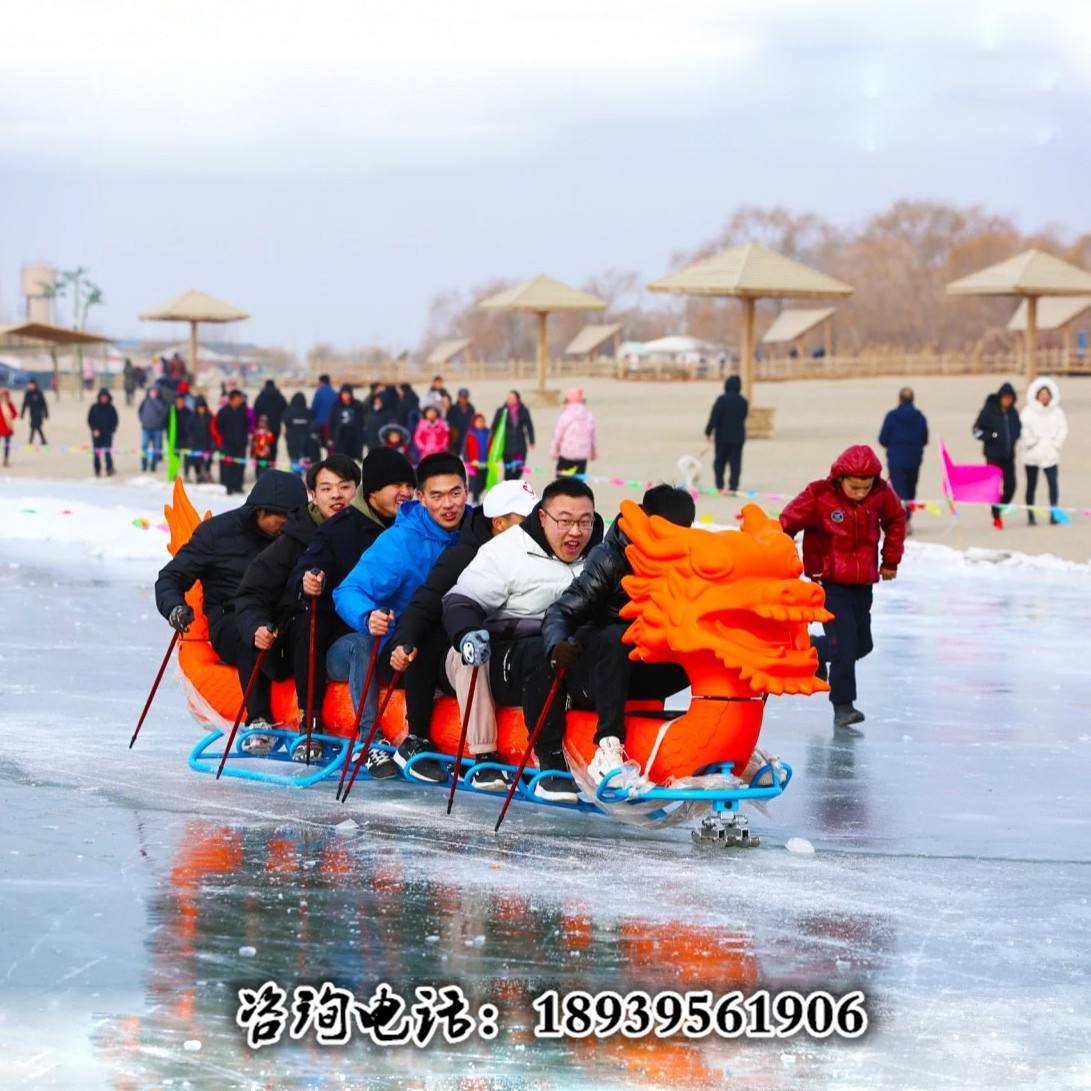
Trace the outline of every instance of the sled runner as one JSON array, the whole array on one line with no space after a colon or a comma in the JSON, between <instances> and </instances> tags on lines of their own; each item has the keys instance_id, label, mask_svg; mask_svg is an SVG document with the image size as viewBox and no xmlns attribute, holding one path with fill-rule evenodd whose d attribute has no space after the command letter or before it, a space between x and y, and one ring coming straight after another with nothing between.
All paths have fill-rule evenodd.
<instances>
[{"instance_id":1,"label":"sled runner","mask_svg":"<svg viewBox=\"0 0 1091 1091\"><path fill-rule=\"evenodd\" d=\"M626 552L634 572L623 581L630 599L621 614L631 622L625 638L633 647L631 658L651 663L678 662L689 676L693 698L685 713L665 713L656 702L630 702L626 707L626 752L637 768L616 770L598 786L586 775L594 750L595 713L571 710L566 714L565 755L582 798L575 804L543 800L532 795L539 769L526 768L514 798L540 805L602 814L645 826L670 825L712 810L694 838L713 843L746 843L751 840L736 812L742 800L768 800L780 794L791 780L791 768L755 751L768 695L811 694L829 688L813 674L818 663L807 632L808 622L828 620L822 587L799 579L802 567L792 540L755 504L743 508L740 531L713 532L676 526L623 500L620 526L631 542ZM277 736L277 748L259 758L241 749L248 732L243 728L224 768L224 776L292 787L310 787L340 775L354 718L346 684L329 683L314 740L322 745L322 757L308 768L290 757L306 734L288 727L260 733ZM188 764L197 772L215 772L223 753L223 728L232 722L242 700L236 670L219 662L210 644L199 583L186 596L197 618L179 644L178 664L193 715L214 729L193 748ZM433 750L412 760L439 760L452 777L461 721L454 698L439 698L432 721ZM519 709L497 709L499 768L512 777L527 746L527 731ZM172 554L183 545L200 521L179 480L166 511ZM374 745L391 751L406 735L404 697L397 691L381 718ZM277 724L300 724L293 680L272 685L272 707ZM465 755L459 773L459 791L487 794L473 785L473 758Z\"/></svg>"}]
</instances>

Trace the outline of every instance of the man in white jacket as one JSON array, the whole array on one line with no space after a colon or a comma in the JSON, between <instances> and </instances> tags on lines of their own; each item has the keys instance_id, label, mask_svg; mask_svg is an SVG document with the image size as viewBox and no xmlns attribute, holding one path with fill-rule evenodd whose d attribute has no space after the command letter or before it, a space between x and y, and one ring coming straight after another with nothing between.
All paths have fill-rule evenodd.
<instances>
[{"instance_id":1,"label":"man in white jacket","mask_svg":"<svg viewBox=\"0 0 1091 1091\"><path fill-rule=\"evenodd\" d=\"M510 528L483 545L444 599L444 627L466 664L488 668L491 689L496 705L521 705L529 731L542 709L553 675L539 636L544 613L582 570L587 552L602 540L603 522L594 510L594 495L586 483L574 478L561 478L546 487L540 502L520 526ZM563 754L564 704L558 699L550 710L536 749L539 768L564 774L568 771ZM576 801L575 785L567 775L542 777L535 793L548 801Z\"/></svg>"},{"instance_id":2,"label":"man in white jacket","mask_svg":"<svg viewBox=\"0 0 1091 1091\"><path fill-rule=\"evenodd\" d=\"M1058 472L1061 449L1068 432L1067 420L1061 406L1058 386L1052 378L1042 377L1031 383L1027 393L1027 403L1020 415L1024 465L1026 476L1026 500L1029 525L1036 525L1035 503L1039 469L1044 473L1048 488L1051 525L1059 521L1055 510L1059 503L1059 489Z\"/></svg>"}]
</instances>

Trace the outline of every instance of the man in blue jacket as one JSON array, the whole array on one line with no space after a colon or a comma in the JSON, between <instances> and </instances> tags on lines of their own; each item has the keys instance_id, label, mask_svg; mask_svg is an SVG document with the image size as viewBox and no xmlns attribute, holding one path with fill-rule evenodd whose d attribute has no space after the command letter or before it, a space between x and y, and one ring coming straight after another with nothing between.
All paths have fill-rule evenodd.
<instances>
[{"instance_id":1,"label":"man in blue jacket","mask_svg":"<svg viewBox=\"0 0 1091 1091\"><path fill-rule=\"evenodd\" d=\"M393 631L395 620L406 607L444 549L458 541L461 524L469 512L465 468L460 458L448 453L436 453L422 460L417 469L417 499L400 505L394 525L380 535L332 595L336 612L352 631L336 640L327 652L327 673L330 680L348 680L354 707L358 707L372 647L376 641L384 642ZM367 763L372 777L396 776L399 767L383 752L373 751ZM377 712L378 679L369 689L361 724L361 733L366 736ZM378 656L379 674L387 674L386 656Z\"/></svg>"},{"instance_id":2,"label":"man in blue jacket","mask_svg":"<svg viewBox=\"0 0 1091 1091\"><path fill-rule=\"evenodd\" d=\"M907 502L915 500L920 468L928 441L928 430L927 421L923 413L914 406L914 390L904 386L899 393L899 405L885 415L878 442L886 449L890 483L897 495L907 505L907 518L911 515Z\"/></svg>"},{"instance_id":3,"label":"man in blue jacket","mask_svg":"<svg viewBox=\"0 0 1091 1091\"><path fill-rule=\"evenodd\" d=\"M319 378L318 384L313 394L311 405L312 424L321 431L323 444L328 447L330 442L330 418L333 407L337 400L337 393L334 389L329 374L322 374Z\"/></svg>"}]
</instances>

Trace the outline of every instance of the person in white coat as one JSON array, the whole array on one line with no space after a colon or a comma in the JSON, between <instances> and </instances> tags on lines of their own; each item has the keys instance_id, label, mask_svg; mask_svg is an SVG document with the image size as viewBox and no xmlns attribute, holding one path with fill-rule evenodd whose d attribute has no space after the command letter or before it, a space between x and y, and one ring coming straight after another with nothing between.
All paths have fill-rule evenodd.
<instances>
[{"instance_id":1,"label":"person in white coat","mask_svg":"<svg viewBox=\"0 0 1091 1091\"><path fill-rule=\"evenodd\" d=\"M1059 504L1059 488L1058 473L1061 449L1068 434L1067 420L1060 404L1060 393L1055 380L1043 376L1030 384L1027 394L1027 403L1020 415L1023 445L1023 457L1026 475L1026 503L1028 510L1028 524L1036 525L1034 508L1039 470L1044 473L1048 488L1051 525L1059 521L1054 510Z\"/></svg>"},{"instance_id":2,"label":"person in white coat","mask_svg":"<svg viewBox=\"0 0 1091 1091\"><path fill-rule=\"evenodd\" d=\"M603 539L603 520L594 511L594 495L584 481L569 476L552 482L525 520L483 544L443 601L443 623L449 639L467 665L486 668L495 705L521 705L529 731L542 710L554 675L540 637L544 613L582 570L587 553ZM554 700L536 748L539 768L563 775L542 776L534 791L542 799L557 802L575 802L575 784L568 775L562 748L564 725L564 700Z\"/></svg>"}]
</instances>

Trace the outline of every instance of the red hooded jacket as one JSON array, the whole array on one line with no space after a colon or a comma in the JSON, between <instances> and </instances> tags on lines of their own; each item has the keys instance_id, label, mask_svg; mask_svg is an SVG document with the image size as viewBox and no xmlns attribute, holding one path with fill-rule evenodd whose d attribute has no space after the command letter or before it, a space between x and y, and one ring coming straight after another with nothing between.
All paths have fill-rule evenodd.
<instances>
[{"instance_id":1,"label":"red hooded jacket","mask_svg":"<svg viewBox=\"0 0 1091 1091\"><path fill-rule=\"evenodd\" d=\"M894 491L880 476L882 467L877 455L867 445L855 445L845 450L833 464L828 479L811 482L782 512L779 523L790 537L803 530L803 562L805 575L845 584L866 584L879 580L879 546L882 532L882 566L896 570L903 554L906 526L905 510ZM841 490L839 477L875 477L873 488L861 502L851 500Z\"/></svg>"}]
</instances>

